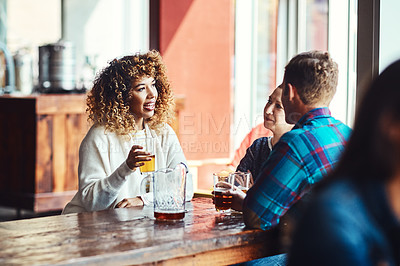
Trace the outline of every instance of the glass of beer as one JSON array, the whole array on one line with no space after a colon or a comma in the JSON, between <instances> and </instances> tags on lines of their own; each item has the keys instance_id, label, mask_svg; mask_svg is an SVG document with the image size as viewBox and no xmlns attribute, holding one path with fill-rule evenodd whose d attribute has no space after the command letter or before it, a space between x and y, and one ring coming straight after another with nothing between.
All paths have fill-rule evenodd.
<instances>
[{"instance_id":1,"label":"glass of beer","mask_svg":"<svg viewBox=\"0 0 400 266\"><path fill-rule=\"evenodd\" d=\"M150 155L146 157L150 157L152 159L149 161L143 161L144 165L140 166L140 170L142 173L153 172L155 171L155 138L149 137L150 138L145 138L139 141L139 144L143 146L144 151L145 151L151 154Z\"/></svg>"},{"instance_id":2,"label":"glass of beer","mask_svg":"<svg viewBox=\"0 0 400 266\"><path fill-rule=\"evenodd\" d=\"M223 195L223 192L225 192L229 190L232 190L234 181L233 177L229 172L225 171L222 171L217 173L213 173L214 187L214 201L215 207L218 212L230 212L232 204L232 196L230 195Z\"/></svg>"},{"instance_id":3,"label":"glass of beer","mask_svg":"<svg viewBox=\"0 0 400 266\"><path fill-rule=\"evenodd\" d=\"M237 186L237 188L241 190L245 193L248 191L251 185L251 173L249 172L246 173L242 172L235 172L230 174L233 180L235 186Z\"/></svg>"}]
</instances>

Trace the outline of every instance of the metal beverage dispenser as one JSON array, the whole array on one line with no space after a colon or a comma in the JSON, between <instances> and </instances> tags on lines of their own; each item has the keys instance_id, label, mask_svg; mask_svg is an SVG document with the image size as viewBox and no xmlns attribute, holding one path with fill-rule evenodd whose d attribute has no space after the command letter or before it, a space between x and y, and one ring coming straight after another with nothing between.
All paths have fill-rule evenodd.
<instances>
[{"instance_id":1,"label":"metal beverage dispenser","mask_svg":"<svg viewBox=\"0 0 400 266\"><path fill-rule=\"evenodd\" d=\"M39 47L39 86L38 90L41 92L68 92L76 89L75 56L75 48L72 42L60 41L56 43L44 45Z\"/></svg>"}]
</instances>

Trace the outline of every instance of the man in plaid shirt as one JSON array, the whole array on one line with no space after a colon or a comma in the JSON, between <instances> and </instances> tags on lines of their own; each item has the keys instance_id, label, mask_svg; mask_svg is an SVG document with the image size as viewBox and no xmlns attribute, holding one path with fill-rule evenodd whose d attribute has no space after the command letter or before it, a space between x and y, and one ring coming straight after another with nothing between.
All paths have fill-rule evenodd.
<instances>
[{"instance_id":1,"label":"man in plaid shirt","mask_svg":"<svg viewBox=\"0 0 400 266\"><path fill-rule=\"evenodd\" d=\"M336 91L338 76L338 67L327 52L312 51L300 54L291 59L285 69L283 84L284 88L282 99L287 123L295 124L294 128L282 136L280 140L273 149L268 159L263 166L255 184L251 187L246 196L237 191L231 192L234 196L233 209L242 210L245 224L250 227L266 230L278 224L280 219L290 207L305 195L311 187L329 173L338 161L341 153L351 133L351 129L341 122L332 117L328 107Z\"/></svg>"}]
</instances>

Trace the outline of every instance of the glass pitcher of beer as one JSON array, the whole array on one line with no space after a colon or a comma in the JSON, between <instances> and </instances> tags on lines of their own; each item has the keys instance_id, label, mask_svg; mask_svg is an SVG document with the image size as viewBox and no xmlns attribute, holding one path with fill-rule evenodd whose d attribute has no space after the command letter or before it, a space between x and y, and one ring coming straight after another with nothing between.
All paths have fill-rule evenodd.
<instances>
[{"instance_id":1,"label":"glass pitcher of beer","mask_svg":"<svg viewBox=\"0 0 400 266\"><path fill-rule=\"evenodd\" d=\"M186 181L187 170L185 164L179 163L174 169L168 168L161 169L154 172L152 181L153 185L153 193L154 215L157 220L182 220L185 216Z\"/></svg>"}]
</instances>

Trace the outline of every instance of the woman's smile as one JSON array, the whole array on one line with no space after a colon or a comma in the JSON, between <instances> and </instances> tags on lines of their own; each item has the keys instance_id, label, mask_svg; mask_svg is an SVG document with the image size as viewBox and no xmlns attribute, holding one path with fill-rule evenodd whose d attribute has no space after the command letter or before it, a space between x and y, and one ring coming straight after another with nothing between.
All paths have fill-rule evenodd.
<instances>
[{"instance_id":1,"label":"woman's smile","mask_svg":"<svg viewBox=\"0 0 400 266\"><path fill-rule=\"evenodd\" d=\"M155 107L156 100L155 99L150 101L149 101L144 104L143 108L148 111L154 111Z\"/></svg>"}]
</instances>

